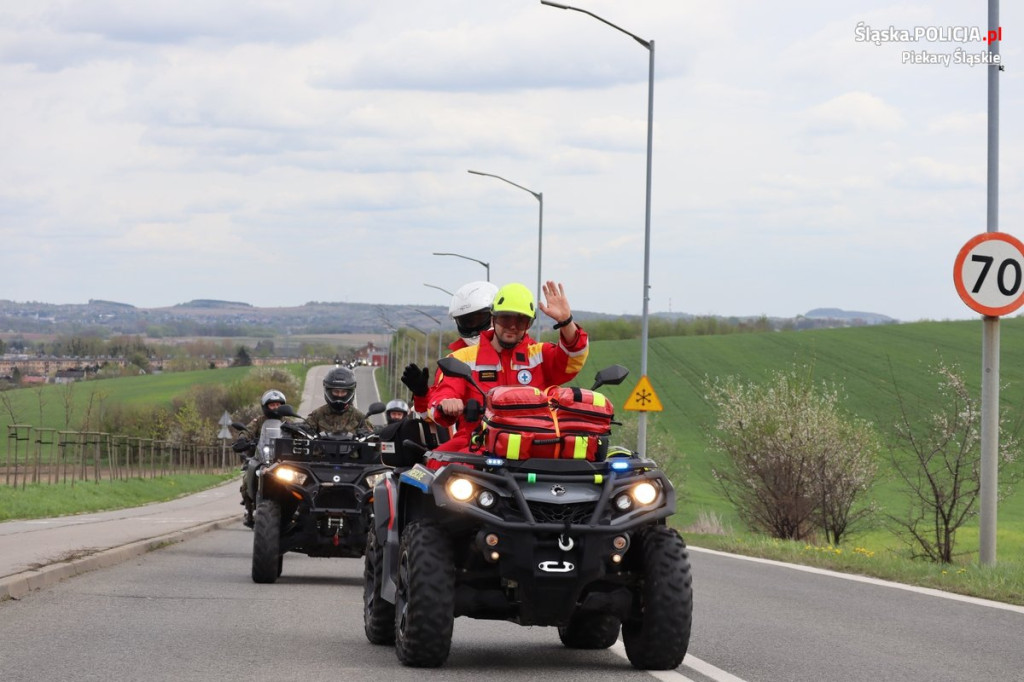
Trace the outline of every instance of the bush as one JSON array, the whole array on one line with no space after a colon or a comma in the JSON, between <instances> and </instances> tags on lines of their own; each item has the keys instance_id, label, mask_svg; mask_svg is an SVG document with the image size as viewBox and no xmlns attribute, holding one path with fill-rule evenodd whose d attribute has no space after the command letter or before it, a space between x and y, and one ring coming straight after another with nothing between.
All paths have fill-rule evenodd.
<instances>
[{"instance_id":1,"label":"bush","mask_svg":"<svg viewBox=\"0 0 1024 682\"><path fill-rule=\"evenodd\" d=\"M960 366L939 361L932 371L938 379L938 391L942 404L937 411L918 420L913 418L899 389L900 413L890 451L890 461L900 486L911 502L904 514L888 514L892 530L911 550L912 556L940 563L951 563L954 557L957 531L977 514L981 488L981 405L968 388ZM1001 482L998 496L1003 497L1020 478L1020 467L1014 465L1020 444L1014 435L1001 429L996 463ZM999 422L1002 427L1008 420L1001 415Z\"/></svg>"},{"instance_id":2,"label":"bush","mask_svg":"<svg viewBox=\"0 0 1024 682\"><path fill-rule=\"evenodd\" d=\"M712 470L719 487L751 530L765 532L779 539L806 539L819 529L829 542L837 543L872 512L869 506L857 505L874 478L879 447L871 424L841 413L839 391L825 384L815 387L809 368L800 373L795 369L772 374L766 384L742 383L733 377L706 382L707 398L717 409L717 417L709 435L710 444L726 454L729 465Z\"/></svg>"}]
</instances>

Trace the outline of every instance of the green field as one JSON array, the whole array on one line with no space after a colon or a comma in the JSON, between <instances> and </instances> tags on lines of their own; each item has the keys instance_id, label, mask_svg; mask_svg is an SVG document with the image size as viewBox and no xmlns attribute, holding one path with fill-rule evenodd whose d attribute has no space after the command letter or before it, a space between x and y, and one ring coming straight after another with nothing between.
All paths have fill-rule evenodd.
<instances>
[{"instance_id":1,"label":"green field","mask_svg":"<svg viewBox=\"0 0 1024 682\"><path fill-rule=\"evenodd\" d=\"M6 454L8 426L13 423L29 424L37 428L51 428L73 430L80 428L83 417L91 410L94 414L109 406L125 406L142 408L171 405L173 400L185 395L195 386L210 384L227 385L242 379L252 367L238 367L93 380L62 385L49 384L7 391L0 399L9 401L9 405L0 403L0 454ZM283 366L298 377L300 384L304 381L306 368L297 363ZM258 396L253 396L253 403L258 402Z\"/></svg>"},{"instance_id":2,"label":"green field","mask_svg":"<svg viewBox=\"0 0 1024 682\"><path fill-rule=\"evenodd\" d=\"M682 495L676 524L685 527L696 522L701 512L714 512L736 531L743 531L735 513L717 491L711 477L711 469L721 455L709 449L706 430L715 415L704 397L705 378L731 375L749 381L765 379L770 371L806 366L812 368L815 379L831 381L844 388L846 410L872 422L883 437L891 433L899 407L897 384L909 411L922 415L938 408L937 380L930 370L939 359L960 365L975 395L980 395L982 325L980 321L923 323L780 333L740 334L721 336L655 338L649 341L648 377L665 411L649 415L648 440L663 432L670 434L679 451L662 463L670 472ZM1024 319L1016 318L1001 322L1000 401L1012 424L1019 428L1024 397ZM634 371L622 386L604 388L618 407L624 403L639 377L640 343L635 341L595 342L582 377L588 381L599 368L617 361ZM998 504L998 560L1017 560L1024 545L1024 492L1017 491ZM883 509L895 509L901 497L891 484L877 484L872 495ZM878 529L851 540L891 548L893 538ZM977 551L977 519L960 534L959 549Z\"/></svg>"}]
</instances>

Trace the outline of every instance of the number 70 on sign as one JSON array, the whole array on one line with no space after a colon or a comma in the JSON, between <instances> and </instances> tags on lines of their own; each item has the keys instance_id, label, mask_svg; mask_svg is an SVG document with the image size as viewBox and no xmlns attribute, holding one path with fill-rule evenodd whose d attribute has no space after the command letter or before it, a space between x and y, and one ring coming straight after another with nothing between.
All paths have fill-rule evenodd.
<instances>
[{"instance_id":1,"label":"number 70 on sign","mask_svg":"<svg viewBox=\"0 0 1024 682\"><path fill-rule=\"evenodd\" d=\"M1024 243L1009 234L998 232L985 232L972 238L961 248L954 265L954 283L961 298L970 308L984 315L994 317L1009 314L1024 304Z\"/></svg>"}]
</instances>

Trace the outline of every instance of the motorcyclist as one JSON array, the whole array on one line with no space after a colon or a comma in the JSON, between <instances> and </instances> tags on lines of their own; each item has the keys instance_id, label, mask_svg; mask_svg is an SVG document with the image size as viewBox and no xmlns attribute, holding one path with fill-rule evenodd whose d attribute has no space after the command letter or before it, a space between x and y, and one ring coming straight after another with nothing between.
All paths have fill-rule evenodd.
<instances>
[{"instance_id":1,"label":"motorcyclist","mask_svg":"<svg viewBox=\"0 0 1024 682\"><path fill-rule=\"evenodd\" d=\"M409 411L409 406L405 401L398 399L393 399L386 404L385 409L386 424L392 424L400 421L406 417Z\"/></svg>"},{"instance_id":2,"label":"motorcyclist","mask_svg":"<svg viewBox=\"0 0 1024 682\"><path fill-rule=\"evenodd\" d=\"M306 421L316 433L373 433L373 427L364 414L352 405L355 395L357 382L353 370L346 367L336 367L328 372L323 381L325 404L314 410L306 417Z\"/></svg>"},{"instance_id":3,"label":"motorcyclist","mask_svg":"<svg viewBox=\"0 0 1024 682\"><path fill-rule=\"evenodd\" d=\"M481 332L491 328L491 305L498 290L497 286L487 281L474 281L461 286L452 296L449 307L449 317L454 321L460 337L448 345L449 352L453 352L469 346L475 346L479 341ZM413 362L405 367L401 380L413 393L413 409L420 414L427 412L427 399L429 370L425 367L421 368ZM435 377L435 382L441 377Z\"/></svg>"},{"instance_id":4,"label":"motorcyclist","mask_svg":"<svg viewBox=\"0 0 1024 682\"><path fill-rule=\"evenodd\" d=\"M231 447L243 458L242 467L244 474L240 490L242 497L242 502L246 510L243 520L244 525L250 528L254 526L253 510L255 506L256 490L256 474L260 461L256 454L256 448L263 424L269 419L281 419L276 410L287 402L284 393L276 389L269 389L260 398L261 414L249 422L246 426L246 430L249 436L242 434Z\"/></svg>"},{"instance_id":5,"label":"motorcyclist","mask_svg":"<svg viewBox=\"0 0 1024 682\"><path fill-rule=\"evenodd\" d=\"M540 310L556 322L552 327L560 332L559 344L534 341L527 333L536 316L534 297L525 285L518 283L507 284L496 292L491 308L493 329L481 331L478 344L454 351L451 355L472 367L475 382L485 391L500 385L531 385L542 389L572 380L582 368L589 352L587 332L574 322L562 284L548 280L542 290L546 301L539 304ZM429 416L441 426L457 425L455 434L437 449L447 451L465 451L469 449L471 432L479 422L465 422L463 412L468 399L481 399L480 392L467 381L456 377L441 376L428 393Z\"/></svg>"}]
</instances>

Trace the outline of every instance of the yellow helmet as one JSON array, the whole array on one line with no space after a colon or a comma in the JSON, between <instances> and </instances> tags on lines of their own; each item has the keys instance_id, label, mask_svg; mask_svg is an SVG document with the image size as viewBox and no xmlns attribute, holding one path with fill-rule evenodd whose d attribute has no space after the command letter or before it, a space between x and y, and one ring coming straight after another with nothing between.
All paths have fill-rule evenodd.
<instances>
[{"instance_id":1,"label":"yellow helmet","mask_svg":"<svg viewBox=\"0 0 1024 682\"><path fill-rule=\"evenodd\" d=\"M511 283L503 286L495 293L491 309L493 314L503 313L514 313L524 315L532 319L536 316L535 304L533 294L525 285L518 283Z\"/></svg>"}]
</instances>

